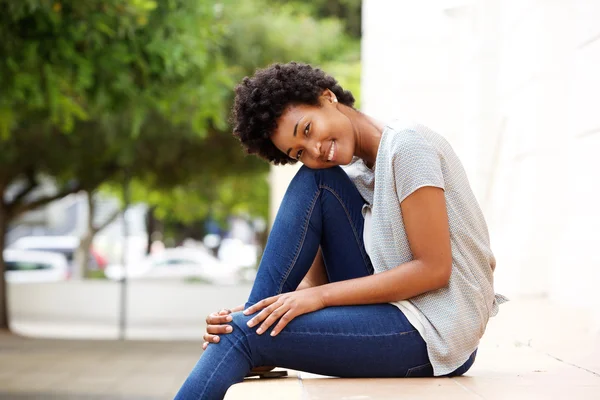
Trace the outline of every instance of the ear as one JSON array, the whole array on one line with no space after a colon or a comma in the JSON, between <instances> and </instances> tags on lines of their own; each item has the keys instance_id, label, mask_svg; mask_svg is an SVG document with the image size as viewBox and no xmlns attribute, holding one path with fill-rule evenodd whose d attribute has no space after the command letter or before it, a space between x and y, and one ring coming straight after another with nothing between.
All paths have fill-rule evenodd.
<instances>
[{"instance_id":1,"label":"ear","mask_svg":"<svg viewBox=\"0 0 600 400\"><path fill-rule=\"evenodd\" d=\"M329 89L325 89L322 93L323 100L327 103L334 104L338 102L336 95Z\"/></svg>"}]
</instances>

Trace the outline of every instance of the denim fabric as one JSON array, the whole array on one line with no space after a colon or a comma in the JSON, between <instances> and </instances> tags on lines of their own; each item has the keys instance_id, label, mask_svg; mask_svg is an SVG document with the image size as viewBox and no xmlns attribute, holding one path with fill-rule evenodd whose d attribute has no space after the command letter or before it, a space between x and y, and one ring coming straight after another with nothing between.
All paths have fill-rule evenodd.
<instances>
[{"instance_id":1,"label":"denim fabric","mask_svg":"<svg viewBox=\"0 0 600 400\"><path fill-rule=\"evenodd\" d=\"M178 393L175 399L222 399L230 385L241 381L253 367L270 365L327 375L343 377L410 377L433 376L433 370L429 361L425 342L399 309L391 304L374 304L353 306L331 307L297 317L276 337L269 336L270 329L261 335L256 334L256 327L248 329L246 322L253 316L244 316L241 312L232 314L232 334L221 335L220 343L209 345ZM363 244L363 219L361 211L364 201L344 171L338 167L321 170L311 170L303 166L291 182L281 205L267 244L247 306L270 296L295 290L310 267L319 247L322 248L327 274L331 282L361 277L374 273ZM465 373L474 361L475 354L455 374Z\"/></svg>"}]
</instances>

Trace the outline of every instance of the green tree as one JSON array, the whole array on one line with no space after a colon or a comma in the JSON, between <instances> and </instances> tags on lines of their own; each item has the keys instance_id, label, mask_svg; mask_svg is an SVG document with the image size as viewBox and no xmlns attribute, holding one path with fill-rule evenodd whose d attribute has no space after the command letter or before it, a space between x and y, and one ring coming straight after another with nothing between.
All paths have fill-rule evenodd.
<instances>
[{"instance_id":1,"label":"green tree","mask_svg":"<svg viewBox=\"0 0 600 400\"><path fill-rule=\"evenodd\" d=\"M309 13L319 19L332 18L338 19L343 23L345 32L352 38L359 39L362 35L361 27L362 9L362 0L312 0L308 2L296 0L271 0L279 4L285 4L295 8L304 8Z\"/></svg>"},{"instance_id":2,"label":"green tree","mask_svg":"<svg viewBox=\"0 0 600 400\"><path fill-rule=\"evenodd\" d=\"M224 27L223 54L233 80L238 81L244 76L252 74L256 68L266 66L274 62L284 62L295 60L323 65L326 70L334 74L342 83L358 95L360 72L358 43L345 35L343 25L339 20L331 19L320 21L304 8L272 6L269 2L260 0L241 2L231 0L222 2L221 14ZM268 164L254 157L246 157L238 143L228 130L213 130L194 152L205 161L201 174L194 174L172 189L154 185L154 179L146 179L135 184L133 199L146 202L154 209L155 217L170 224L191 224L204 218L209 214L222 220L230 213L242 212L268 219L268 189L267 182ZM231 91L227 104L231 104L233 91Z\"/></svg>"},{"instance_id":3,"label":"green tree","mask_svg":"<svg viewBox=\"0 0 600 400\"><path fill-rule=\"evenodd\" d=\"M142 171L142 166L136 153L147 132L141 132L142 126L167 126L188 132L188 137L203 138L211 127L226 127L226 111L225 102L231 82L218 51L223 32L213 5L202 1L165 0L159 1L143 0L33 1L2 0L0 4L0 135L2 150L0 158L0 248L4 247L5 232L9 222L25 212L80 189L93 190L109 178L117 179L124 170ZM0 328L8 328L4 261L0 253ZM57 193L44 196L33 196L42 177L51 177L60 189ZM12 197L6 190L17 187ZM172 133L167 129L162 136Z\"/></svg>"},{"instance_id":4,"label":"green tree","mask_svg":"<svg viewBox=\"0 0 600 400\"><path fill-rule=\"evenodd\" d=\"M92 192L105 182L119 182L130 176L148 193L179 194L178 204L187 196L209 202L212 209L230 210L240 206L255 207L256 199L265 199L265 189L260 183L268 166L253 157L245 157L228 131L226 117L231 101L233 83L255 68L276 61L302 60L318 63L338 59L356 46L344 36L342 24L335 20L321 21L290 8L270 8L264 1L240 2L229 0L219 3L197 0L0 0L0 220L0 248L3 248L7 224L26 212L68 194L81 190ZM8 327L4 261L0 252L0 329ZM55 193L39 193L42 180L52 180L58 189ZM232 176L243 173L247 177L243 184L257 183L243 188ZM194 207L189 207L176 215L183 215ZM194 194L209 188L201 197Z\"/></svg>"}]
</instances>

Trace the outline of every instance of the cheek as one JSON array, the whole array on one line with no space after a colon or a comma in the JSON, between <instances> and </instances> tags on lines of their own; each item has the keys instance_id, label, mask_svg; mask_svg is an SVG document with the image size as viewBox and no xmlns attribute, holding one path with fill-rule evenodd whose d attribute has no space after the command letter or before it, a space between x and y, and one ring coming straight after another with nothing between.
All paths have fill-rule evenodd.
<instances>
[{"instance_id":1,"label":"cheek","mask_svg":"<svg viewBox=\"0 0 600 400\"><path fill-rule=\"evenodd\" d=\"M323 165L322 163L315 160L309 160L305 162L302 162L302 164L311 169L323 169L329 167L331 167L331 165Z\"/></svg>"}]
</instances>

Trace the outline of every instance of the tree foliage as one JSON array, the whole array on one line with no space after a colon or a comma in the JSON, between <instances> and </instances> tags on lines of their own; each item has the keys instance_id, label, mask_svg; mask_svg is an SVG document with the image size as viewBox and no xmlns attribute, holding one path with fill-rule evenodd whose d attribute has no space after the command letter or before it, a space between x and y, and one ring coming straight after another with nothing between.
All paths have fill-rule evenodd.
<instances>
[{"instance_id":1,"label":"tree foliage","mask_svg":"<svg viewBox=\"0 0 600 400\"><path fill-rule=\"evenodd\" d=\"M134 185L134 199L148 202L162 217L190 221L208 214L222 215L239 210L266 216L268 192L266 182L267 165L254 157L246 157L229 131L227 120L235 81L272 62L294 60L334 66L345 73L351 82L357 81L358 43L344 34L350 27L338 18L342 13L325 6L327 2L317 2L313 9L296 2L239 1L171 0L0 0L0 179L0 249L9 223L23 213L81 189L91 191L132 178ZM0 252L0 328L7 328L3 258ZM55 183L56 191L49 193L42 191L40 181L49 179ZM356 2L339 0L349 10Z\"/></svg>"},{"instance_id":2,"label":"tree foliage","mask_svg":"<svg viewBox=\"0 0 600 400\"><path fill-rule=\"evenodd\" d=\"M179 144L196 143L208 135L209 129L226 129L228 88L233 84L220 54L223 26L213 4L205 1L163 0L10 1L2 0L0 6L0 179L0 248L3 248L7 224L22 213L82 188L92 190L103 182L119 178L123 171L148 175L147 170L175 163L172 157L159 157L169 151L156 146L179 132L186 132ZM0 327L8 328L5 299L4 262L0 253ZM51 177L61 189L56 193L40 197L36 192L42 177ZM154 181L168 182L164 176ZM142 148L147 152L138 156Z\"/></svg>"},{"instance_id":3,"label":"tree foliage","mask_svg":"<svg viewBox=\"0 0 600 400\"><path fill-rule=\"evenodd\" d=\"M274 62L286 62L292 60L314 63L334 74L344 85L358 94L360 84L359 43L344 34L344 22L333 18L320 21L310 9L289 5L280 5L261 0L240 2L233 0L228 0L221 3L220 13L223 24L222 54L232 80L236 82L245 76L253 73L256 68L266 66ZM133 200L146 202L155 208L157 217L187 223L206 217L209 213L222 220L230 212L244 212L268 218L268 207L267 164L255 157L247 157L229 131L213 130L193 153L204 161L201 175L194 172L184 180L174 180L185 184L166 191L148 182L154 182L152 177L146 177L143 184L137 184L133 194ZM233 92L229 87L227 105L231 105ZM182 171L194 171L191 166ZM188 143L183 149L191 150ZM174 159L187 159L183 156Z\"/></svg>"},{"instance_id":4,"label":"tree foliage","mask_svg":"<svg viewBox=\"0 0 600 400\"><path fill-rule=\"evenodd\" d=\"M360 39L361 35L362 5L362 0L312 0L309 2L298 0L273 0L274 2L287 5L297 9L302 7L308 13L321 20L329 18L333 18L342 22L344 26L344 30L352 39Z\"/></svg>"}]
</instances>

